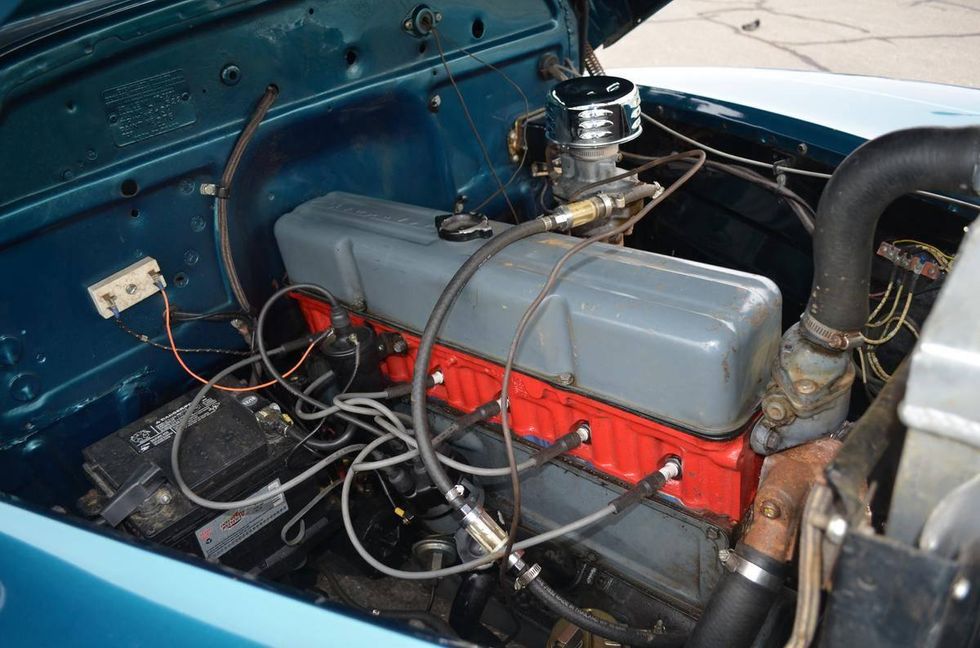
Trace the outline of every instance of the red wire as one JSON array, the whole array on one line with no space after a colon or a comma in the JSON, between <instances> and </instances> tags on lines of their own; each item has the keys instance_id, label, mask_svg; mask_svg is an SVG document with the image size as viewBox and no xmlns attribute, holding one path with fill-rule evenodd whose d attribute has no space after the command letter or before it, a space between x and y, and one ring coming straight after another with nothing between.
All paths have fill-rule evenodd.
<instances>
[{"instance_id":1,"label":"red wire","mask_svg":"<svg viewBox=\"0 0 980 648\"><path fill-rule=\"evenodd\" d=\"M177 361L186 372L195 379L203 384L208 384L208 380L200 376L187 366L177 349L172 330L170 314L171 310L169 299L165 290L161 288L161 294L165 304L165 327L170 346ZM274 379L258 385L247 387L228 387L217 384L213 385L214 389L231 392L243 392L252 391L273 386L278 382ZM290 369L284 373L282 377L287 377L296 371L305 361L316 345L316 341L312 341L297 363Z\"/></svg>"}]
</instances>

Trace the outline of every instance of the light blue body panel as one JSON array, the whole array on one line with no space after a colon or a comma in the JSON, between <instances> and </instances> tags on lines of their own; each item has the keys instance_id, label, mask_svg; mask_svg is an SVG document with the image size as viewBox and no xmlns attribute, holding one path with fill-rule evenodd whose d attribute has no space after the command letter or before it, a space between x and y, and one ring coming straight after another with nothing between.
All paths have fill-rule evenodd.
<instances>
[{"instance_id":1,"label":"light blue body panel","mask_svg":"<svg viewBox=\"0 0 980 648\"><path fill-rule=\"evenodd\" d=\"M121 541L19 507L7 501L0 501L0 644L44 646L244 646L383 645L389 648L411 648L429 643L341 612L336 612L238 578L153 552L135 544Z\"/></svg>"}]
</instances>

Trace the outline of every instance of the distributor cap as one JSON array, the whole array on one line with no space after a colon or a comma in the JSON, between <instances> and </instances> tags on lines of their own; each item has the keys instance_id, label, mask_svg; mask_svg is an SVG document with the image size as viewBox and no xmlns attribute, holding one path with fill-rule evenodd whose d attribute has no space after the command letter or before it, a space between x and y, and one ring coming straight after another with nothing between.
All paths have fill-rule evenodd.
<instances>
[{"instance_id":1,"label":"distributor cap","mask_svg":"<svg viewBox=\"0 0 980 648\"><path fill-rule=\"evenodd\" d=\"M591 76L570 79L557 84L548 95L546 106L547 125L546 132L548 139L560 145L576 148L593 148L621 144L637 137L642 131L640 113L640 100L637 88L631 81L622 78L607 76Z\"/></svg>"}]
</instances>

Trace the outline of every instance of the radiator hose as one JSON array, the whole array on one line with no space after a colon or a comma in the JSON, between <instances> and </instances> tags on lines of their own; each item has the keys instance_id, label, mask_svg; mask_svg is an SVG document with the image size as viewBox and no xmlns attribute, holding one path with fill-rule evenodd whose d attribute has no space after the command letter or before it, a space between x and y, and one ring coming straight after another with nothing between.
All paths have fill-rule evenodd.
<instances>
[{"instance_id":1,"label":"radiator hose","mask_svg":"<svg viewBox=\"0 0 980 648\"><path fill-rule=\"evenodd\" d=\"M751 645L767 617L780 589L779 583L787 568L785 563L781 564L750 547L740 546L735 551L736 560L748 560L753 565L758 565L767 574L766 579L753 577L751 571L735 569L725 572L720 582L716 587L686 646L690 648L706 648L725 645L730 648L744 648Z\"/></svg>"},{"instance_id":2,"label":"radiator hose","mask_svg":"<svg viewBox=\"0 0 980 648\"><path fill-rule=\"evenodd\" d=\"M868 300L874 233L881 214L895 199L917 190L972 195L980 194L980 126L957 128L922 127L892 132L865 143L850 154L835 171L822 194L818 207L814 237L814 276L811 294L803 321L804 330L812 339L835 348L842 348L840 344L827 344L827 334L855 335L864 327L868 316Z\"/></svg>"}]
</instances>

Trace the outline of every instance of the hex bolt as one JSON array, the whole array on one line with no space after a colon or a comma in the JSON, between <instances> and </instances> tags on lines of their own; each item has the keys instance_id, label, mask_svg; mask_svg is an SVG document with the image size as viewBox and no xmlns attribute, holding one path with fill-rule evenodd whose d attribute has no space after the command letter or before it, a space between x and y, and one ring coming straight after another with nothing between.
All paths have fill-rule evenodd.
<instances>
[{"instance_id":1,"label":"hex bolt","mask_svg":"<svg viewBox=\"0 0 980 648\"><path fill-rule=\"evenodd\" d=\"M969 581L965 578L961 577L953 583L952 592L952 596L954 600L961 601L965 600L969 596L971 585Z\"/></svg>"},{"instance_id":2,"label":"hex bolt","mask_svg":"<svg viewBox=\"0 0 980 648\"><path fill-rule=\"evenodd\" d=\"M843 539L848 529L848 523L842 516L833 516L828 522L826 528L827 539L836 544L839 544Z\"/></svg>"},{"instance_id":3,"label":"hex bolt","mask_svg":"<svg viewBox=\"0 0 980 648\"><path fill-rule=\"evenodd\" d=\"M408 347L407 342L403 339L398 338L393 344L392 347L393 352L401 354L408 351Z\"/></svg>"},{"instance_id":4,"label":"hex bolt","mask_svg":"<svg viewBox=\"0 0 980 648\"><path fill-rule=\"evenodd\" d=\"M760 511L763 517L770 519L778 519L781 515L781 510L777 503L771 500L766 500L761 503Z\"/></svg>"},{"instance_id":5,"label":"hex bolt","mask_svg":"<svg viewBox=\"0 0 980 648\"><path fill-rule=\"evenodd\" d=\"M413 28L413 21L410 19L406 19L403 24L403 28L407 31L411 31Z\"/></svg>"},{"instance_id":6,"label":"hex bolt","mask_svg":"<svg viewBox=\"0 0 980 648\"><path fill-rule=\"evenodd\" d=\"M559 374L556 378L558 383L564 386L570 386L574 384L575 378L573 374L568 372Z\"/></svg>"},{"instance_id":7,"label":"hex bolt","mask_svg":"<svg viewBox=\"0 0 980 648\"><path fill-rule=\"evenodd\" d=\"M155 498L158 503L162 505L166 505L172 502L173 497L169 490L162 488L156 494Z\"/></svg>"},{"instance_id":8,"label":"hex bolt","mask_svg":"<svg viewBox=\"0 0 980 648\"><path fill-rule=\"evenodd\" d=\"M438 95L433 95L430 99L428 103L428 107L431 112L438 112L441 106L441 97Z\"/></svg>"},{"instance_id":9,"label":"hex bolt","mask_svg":"<svg viewBox=\"0 0 980 648\"><path fill-rule=\"evenodd\" d=\"M775 422L782 421L787 417L788 413L783 403L777 400L772 400L764 405L764 410L766 417Z\"/></svg>"},{"instance_id":10,"label":"hex bolt","mask_svg":"<svg viewBox=\"0 0 980 648\"><path fill-rule=\"evenodd\" d=\"M805 395L814 393L817 389L817 385L815 381L808 379L802 379L793 384L794 386L799 393Z\"/></svg>"},{"instance_id":11,"label":"hex bolt","mask_svg":"<svg viewBox=\"0 0 980 648\"><path fill-rule=\"evenodd\" d=\"M778 432L772 429L766 437L765 445L768 450L772 451L776 450L779 446L780 442L780 436Z\"/></svg>"},{"instance_id":12,"label":"hex bolt","mask_svg":"<svg viewBox=\"0 0 980 648\"><path fill-rule=\"evenodd\" d=\"M134 295L138 290L138 286L135 284L128 284L125 289L125 292L129 295Z\"/></svg>"}]
</instances>

